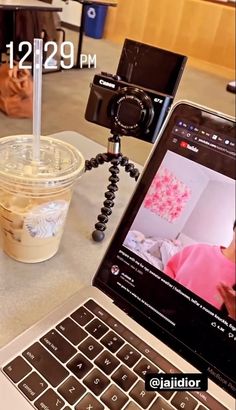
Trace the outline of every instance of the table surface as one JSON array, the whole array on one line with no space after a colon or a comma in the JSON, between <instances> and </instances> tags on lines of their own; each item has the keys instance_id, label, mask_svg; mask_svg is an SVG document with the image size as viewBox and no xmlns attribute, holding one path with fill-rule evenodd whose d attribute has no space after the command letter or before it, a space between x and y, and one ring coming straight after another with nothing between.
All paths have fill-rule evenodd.
<instances>
[{"instance_id":1,"label":"table surface","mask_svg":"<svg viewBox=\"0 0 236 410\"><path fill-rule=\"evenodd\" d=\"M0 9L9 10L23 10L42 11L61 12L63 7L59 7L46 3L36 0L0 0Z\"/></svg>"},{"instance_id":2,"label":"table surface","mask_svg":"<svg viewBox=\"0 0 236 410\"><path fill-rule=\"evenodd\" d=\"M77 0L79 3L87 5L97 5L95 4L100 5L104 5L116 7L118 4L116 0Z\"/></svg>"},{"instance_id":3,"label":"table surface","mask_svg":"<svg viewBox=\"0 0 236 410\"><path fill-rule=\"evenodd\" d=\"M84 174L76 185L59 251L54 257L47 261L36 264L26 264L15 261L4 254L0 245L0 347L5 344L45 315L82 287L90 284L115 229L134 189L136 184L122 168L121 173L119 187L115 204L106 232L106 237L102 243L96 243L92 241L91 234L104 198L103 193L106 189L109 174L108 169L110 165L106 164L96 169ZM107 152L104 147L74 132L65 132L53 135L78 147L87 160L100 152Z\"/></svg>"}]
</instances>

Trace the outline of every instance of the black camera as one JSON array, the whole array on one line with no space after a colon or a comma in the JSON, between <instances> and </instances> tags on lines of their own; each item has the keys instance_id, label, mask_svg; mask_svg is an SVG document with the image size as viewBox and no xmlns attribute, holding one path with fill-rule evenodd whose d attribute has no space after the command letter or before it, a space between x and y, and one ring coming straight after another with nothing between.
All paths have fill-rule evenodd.
<instances>
[{"instance_id":1,"label":"black camera","mask_svg":"<svg viewBox=\"0 0 236 410\"><path fill-rule=\"evenodd\" d=\"M85 115L86 120L100 125L109 128L113 134L132 136L150 142L154 142L169 109L172 103L187 59L182 55L134 41L126 39L123 48L116 75L105 73L95 76L93 81Z\"/></svg>"}]
</instances>

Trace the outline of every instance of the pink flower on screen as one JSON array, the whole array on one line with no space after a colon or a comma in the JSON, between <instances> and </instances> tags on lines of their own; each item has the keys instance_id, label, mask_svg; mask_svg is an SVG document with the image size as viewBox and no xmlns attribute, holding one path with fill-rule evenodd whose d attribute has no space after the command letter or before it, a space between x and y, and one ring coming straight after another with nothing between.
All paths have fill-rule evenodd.
<instances>
[{"instance_id":1,"label":"pink flower on screen","mask_svg":"<svg viewBox=\"0 0 236 410\"><path fill-rule=\"evenodd\" d=\"M183 193L185 194L182 195L182 198L187 200L190 199L190 195L191 193L187 191Z\"/></svg>"},{"instance_id":2,"label":"pink flower on screen","mask_svg":"<svg viewBox=\"0 0 236 410\"><path fill-rule=\"evenodd\" d=\"M144 205L147 209L148 208L152 207L152 202L153 202L151 198L150 197L146 197L145 202L144 200Z\"/></svg>"},{"instance_id":3,"label":"pink flower on screen","mask_svg":"<svg viewBox=\"0 0 236 410\"><path fill-rule=\"evenodd\" d=\"M191 191L189 187L184 183L177 178L171 171L166 168L161 168L154 179L144 201L144 207L148 209L155 214L161 217L171 223L175 222L181 215L187 203L191 197Z\"/></svg>"},{"instance_id":4,"label":"pink flower on screen","mask_svg":"<svg viewBox=\"0 0 236 410\"><path fill-rule=\"evenodd\" d=\"M173 222L180 216L179 212L175 211L177 212L172 212L170 215L172 223Z\"/></svg>"},{"instance_id":5,"label":"pink flower on screen","mask_svg":"<svg viewBox=\"0 0 236 410\"><path fill-rule=\"evenodd\" d=\"M166 188L166 195L170 197L171 195L172 197L172 191L169 187L167 190Z\"/></svg>"},{"instance_id":6,"label":"pink flower on screen","mask_svg":"<svg viewBox=\"0 0 236 410\"><path fill-rule=\"evenodd\" d=\"M157 180L155 186L156 188L157 189L161 189L163 185L162 181L158 180L158 182Z\"/></svg>"},{"instance_id":7,"label":"pink flower on screen","mask_svg":"<svg viewBox=\"0 0 236 410\"><path fill-rule=\"evenodd\" d=\"M153 198L153 202L154 200L157 204L160 200L162 198L158 195L154 195Z\"/></svg>"},{"instance_id":8,"label":"pink flower on screen","mask_svg":"<svg viewBox=\"0 0 236 410\"><path fill-rule=\"evenodd\" d=\"M168 184L170 181L170 176L168 175L164 175L163 178L163 182L164 184Z\"/></svg>"}]
</instances>

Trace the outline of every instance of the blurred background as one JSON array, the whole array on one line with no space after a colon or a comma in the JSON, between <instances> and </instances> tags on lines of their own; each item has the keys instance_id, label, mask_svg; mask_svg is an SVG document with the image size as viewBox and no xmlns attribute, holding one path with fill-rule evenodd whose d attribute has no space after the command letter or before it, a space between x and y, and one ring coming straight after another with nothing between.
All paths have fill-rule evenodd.
<instances>
[{"instance_id":1,"label":"blurred background","mask_svg":"<svg viewBox=\"0 0 236 410\"><path fill-rule=\"evenodd\" d=\"M55 72L43 76L42 130L44 135L52 134L60 131L73 130L106 146L109 130L85 121L84 116L91 83L95 74L103 71L115 74L123 44L124 38L129 38L187 55L188 62L177 93L175 100L187 99L223 112L230 115L235 115L235 94L226 91L227 83L235 78L235 1L201 0L116 0L117 7L108 7L100 38L93 38L85 34L82 53L96 55L96 68L77 70L73 69ZM79 1L69 0L54 0L45 2L57 6L62 7L63 11L55 15L57 23L65 30L66 41L71 41L77 51L82 6ZM32 123L30 119L17 119L9 117L0 112L0 137L8 135L31 133ZM152 146L148 143L132 138L122 137L122 152L138 163L144 163ZM1 35L4 29L1 24Z\"/></svg>"}]
</instances>

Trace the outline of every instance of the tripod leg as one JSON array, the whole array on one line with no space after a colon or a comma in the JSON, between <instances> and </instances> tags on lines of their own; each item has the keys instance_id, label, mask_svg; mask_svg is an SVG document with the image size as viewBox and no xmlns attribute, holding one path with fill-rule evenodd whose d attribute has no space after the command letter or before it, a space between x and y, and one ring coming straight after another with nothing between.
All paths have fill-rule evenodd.
<instances>
[{"instance_id":1,"label":"tripod leg","mask_svg":"<svg viewBox=\"0 0 236 410\"><path fill-rule=\"evenodd\" d=\"M135 179L135 181L137 181L140 175L139 169L135 168L134 164L130 162L128 157L122 156L120 163L121 166L124 167L126 172L130 174L130 177Z\"/></svg>"},{"instance_id":2,"label":"tripod leg","mask_svg":"<svg viewBox=\"0 0 236 410\"><path fill-rule=\"evenodd\" d=\"M85 163L85 172L88 171L92 170L94 168L98 168L98 166L104 164L104 162L109 162L109 157L107 153L100 153L94 158L89 159L91 160L86 160Z\"/></svg>"},{"instance_id":3,"label":"tripod leg","mask_svg":"<svg viewBox=\"0 0 236 410\"><path fill-rule=\"evenodd\" d=\"M109 178L110 183L107 187L108 190L105 193L105 200L103 203L104 206L101 209L101 214L99 214L97 218L98 222L95 225L95 229L92 234L93 240L97 242L101 242L105 236L104 232L106 229L106 225L109 219L109 217L112 213L112 209L114 205L115 194L118 190L118 185L119 179L118 175L120 171L118 167L120 165L121 157L111 159L112 166L108 169L111 174Z\"/></svg>"}]
</instances>

